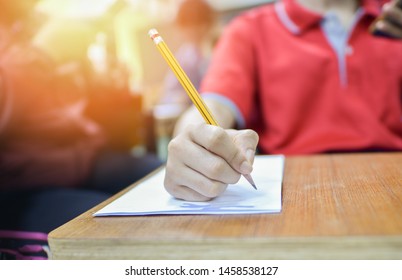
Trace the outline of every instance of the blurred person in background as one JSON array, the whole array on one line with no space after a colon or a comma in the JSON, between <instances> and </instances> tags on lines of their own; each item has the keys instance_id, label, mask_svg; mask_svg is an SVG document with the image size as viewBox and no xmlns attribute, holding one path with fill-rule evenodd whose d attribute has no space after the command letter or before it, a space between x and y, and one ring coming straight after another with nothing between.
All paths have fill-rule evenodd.
<instances>
[{"instance_id":1,"label":"blurred person in background","mask_svg":"<svg viewBox=\"0 0 402 280\"><path fill-rule=\"evenodd\" d=\"M177 121L175 138L170 142L165 177L165 187L170 194L181 199L197 201L209 200L220 195L229 184L236 183L242 174L250 174L257 146L260 153L289 155L346 152L402 151L402 98L402 11L395 1L364 0L360 1L340 0L280 0L246 12L234 19L223 32L217 45L209 68L201 87L204 99L221 127L206 125L199 112L193 106ZM370 26L375 22L377 28L396 39L376 36L370 33ZM382 13L382 20L376 21Z\"/></svg>"},{"instance_id":2,"label":"blurred person in background","mask_svg":"<svg viewBox=\"0 0 402 280\"><path fill-rule=\"evenodd\" d=\"M126 64L118 59L116 51L116 43L113 37L113 32L109 31L102 25L100 29L96 23L95 26L97 27L95 39L88 47L87 76L88 100L84 112L85 116L97 122L105 132L107 136L107 147L114 150L125 151L130 150L134 146L144 145L146 141L145 136L148 129L144 124L145 115L143 111L143 95L138 92L132 92L129 85L130 72Z\"/></svg>"},{"instance_id":3,"label":"blurred person in background","mask_svg":"<svg viewBox=\"0 0 402 280\"><path fill-rule=\"evenodd\" d=\"M96 123L84 116L85 101L87 88L85 74L80 59L89 44L90 32L83 26L69 25L68 32L57 24L49 23L40 28L34 36L23 41L15 40L18 36L14 31L14 26L26 23L33 10L35 1L12 1L0 0L0 75L1 79L0 98L0 230L14 230L47 233L126 187L161 165L160 161L154 155L135 156L127 151L115 151L108 149L106 145L107 139L104 132Z\"/></svg>"},{"instance_id":4,"label":"blurred person in background","mask_svg":"<svg viewBox=\"0 0 402 280\"><path fill-rule=\"evenodd\" d=\"M39 0L15 1L10 1L0 0L0 16L1 14L0 23L0 54L15 41L22 43L29 39L32 34L39 25L40 21L40 16L36 13L26 13L26 11L31 11L36 5Z\"/></svg>"},{"instance_id":5,"label":"blurred person in background","mask_svg":"<svg viewBox=\"0 0 402 280\"><path fill-rule=\"evenodd\" d=\"M178 34L182 41L181 44L175 53L175 57L196 88L197 90L209 64L210 54L212 50L214 38L213 38L216 25L216 12L206 0L183 0L180 4L174 23ZM177 106L181 111L187 108L192 102L172 71L169 71L165 78L163 90L160 102L162 104L172 104Z\"/></svg>"}]
</instances>

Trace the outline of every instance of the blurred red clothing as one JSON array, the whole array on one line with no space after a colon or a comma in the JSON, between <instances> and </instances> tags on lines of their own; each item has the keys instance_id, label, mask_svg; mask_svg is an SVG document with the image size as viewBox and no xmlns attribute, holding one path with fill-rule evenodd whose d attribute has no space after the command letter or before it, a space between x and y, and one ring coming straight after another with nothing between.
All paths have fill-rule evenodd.
<instances>
[{"instance_id":1,"label":"blurred red clothing","mask_svg":"<svg viewBox=\"0 0 402 280\"><path fill-rule=\"evenodd\" d=\"M82 90L74 79L58 76L56 67L47 56L31 46L15 44L0 53L0 68L4 83L1 94L0 121L0 189L14 189L56 186L61 187L79 187L89 174L95 156L104 143L104 137L96 124L83 117L82 111L84 107Z\"/></svg>"},{"instance_id":2,"label":"blurred red clothing","mask_svg":"<svg viewBox=\"0 0 402 280\"><path fill-rule=\"evenodd\" d=\"M230 100L237 108L245 121L244 125L257 131L260 137L259 149L262 153L298 154L343 151L390 150L402 150L402 106L401 102L402 86L402 42L372 36L367 29L380 12L380 2L373 0L361 1L361 8L356 15L356 21L351 29L340 32L339 27L334 32L334 15L329 15L327 29L323 28L324 16L305 9L294 0L283 0L247 12L233 21L226 30L217 46L212 64L202 85L202 91L206 93L216 93ZM336 42L331 42L329 35L330 31L336 36L341 33Z\"/></svg>"}]
</instances>

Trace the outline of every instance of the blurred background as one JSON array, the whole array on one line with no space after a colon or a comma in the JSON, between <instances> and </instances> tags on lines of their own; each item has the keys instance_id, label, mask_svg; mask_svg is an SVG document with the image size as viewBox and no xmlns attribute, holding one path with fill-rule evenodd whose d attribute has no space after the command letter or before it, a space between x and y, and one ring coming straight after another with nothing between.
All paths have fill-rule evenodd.
<instances>
[{"instance_id":1,"label":"blurred background","mask_svg":"<svg viewBox=\"0 0 402 280\"><path fill-rule=\"evenodd\" d=\"M74 71L66 62L80 60L87 70L75 75L75 79L81 79L87 86L85 114L96 122L109 134L110 144L115 149L130 149L134 152L156 152L162 160L166 158L166 148L175 121L186 105L177 106L177 98L164 98L164 95L173 96L172 92L167 92L169 70L167 65L148 36L148 30L155 27L175 54L186 41L184 34L193 32L178 26L178 16L183 0L38 0L34 15L26 24L30 39L58 58L63 63L65 72ZM202 57L209 57L223 27L237 14L247 9L273 1L241 0L213 0L207 2L213 11L213 20L208 26L208 36L202 37ZM182 24L197 18L204 21L207 12L197 8L199 10L186 12L188 18L182 19ZM194 55L187 53L187 58L180 62L190 64L195 68L206 68L202 61L194 59Z\"/></svg>"}]
</instances>

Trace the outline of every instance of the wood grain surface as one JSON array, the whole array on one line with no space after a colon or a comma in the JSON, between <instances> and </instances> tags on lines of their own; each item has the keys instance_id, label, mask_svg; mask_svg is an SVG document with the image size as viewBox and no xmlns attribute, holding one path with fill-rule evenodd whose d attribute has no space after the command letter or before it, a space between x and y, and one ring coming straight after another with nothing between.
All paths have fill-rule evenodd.
<instances>
[{"instance_id":1,"label":"wood grain surface","mask_svg":"<svg viewBox=\"0 0 402 280\"><path fill-rule=\"evenodd\" d=\"M287 157L285 163L283 190L283 210L278 214L228 215L188 215L121 217L93 217L92 214L136 185L134 185L50 233L49 241L53 259L402 259L402 153L366 153L364 154L333 154Z\"/></svg>"}]
</instances>

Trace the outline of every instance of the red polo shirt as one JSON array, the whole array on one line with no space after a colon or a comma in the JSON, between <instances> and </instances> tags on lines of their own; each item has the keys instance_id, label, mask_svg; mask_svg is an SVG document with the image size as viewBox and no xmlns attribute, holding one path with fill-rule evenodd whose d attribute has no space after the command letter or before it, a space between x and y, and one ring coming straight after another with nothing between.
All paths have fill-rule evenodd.
<instances>
[{"instance_id":1,"label":"red polo shirt","mask_svg":"<svg viewBox=\"0 0 402 280\"><path fill-rule=\"evenodd\" d=\"M322 26L323 15L317 14L302 7L294 0L284 0L274 4L270 4L247 12L238 17L229 24L217 46L212 63L200 91L207 93L217 93L229 100L236 106L245 122L245 126L256 130L260 137L259 147L263 153L302 154L336 151L392 150L402 150L402 118L401 101L402 71L402 42L372 36L368 31L369 25L380 12L379 1L370 0L362 1L360 14L342 46L335 50Z\"/></svg>"}]
</instances>

